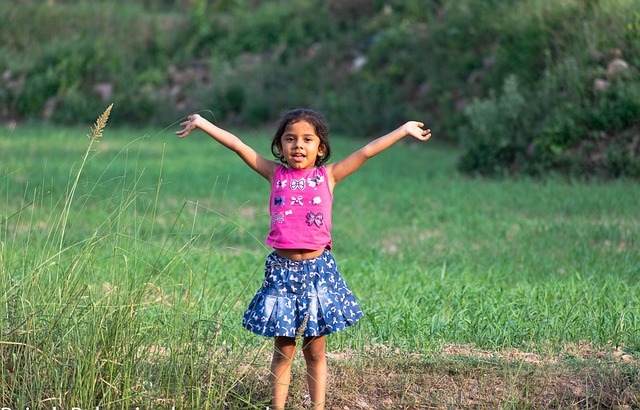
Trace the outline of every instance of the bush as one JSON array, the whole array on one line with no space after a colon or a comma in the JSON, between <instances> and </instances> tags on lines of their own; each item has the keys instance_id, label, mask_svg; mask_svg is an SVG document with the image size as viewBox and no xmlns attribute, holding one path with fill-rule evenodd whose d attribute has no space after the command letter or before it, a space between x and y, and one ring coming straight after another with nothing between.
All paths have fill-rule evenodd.
<instances>
[{"instance_id":1,"label":"bush","mask_svg":"<svg viewBox=\"0 0 640 410\"><path fill-rule=\"evenodd\" d=\"M255 126L275 120L285 109L304 105L324 111L334 131L363 136L379 135L414 117L427 123L438 140L460 143L466 151L459 169L476 174L539 174L555 171L613 175L632 175L636 157L623 155L618 143L629 145L637 133L640 50L640 15L634 0L605 1L501 0L404 1L354 0L256 2L248 0L162 0L93 2L69 0L46 3L18 1L0 3L0 74L0 118L43 118L62 123L87 122L106 101L119 105L112 123L160 121L166 125L193 111L210 109L218 122ZM609 79L608 65L618 57L629 65L624 73ZM616 158L612 169L603 158ZM97 85L110 90L100 96Z\"/></svg>"},{"instance_id":2,"label":"bush","mask_svg":"<svg viewBox=\"0 0 640 410\"><path fill-rule=\"evenodd\" d=\"M461 131L462 143L467 152L460 159L459 167L462 171L487 175L494 175L517 171L522 166L535 133L531 131L535 117L526 97L522 94L516 76L510 76L505 81L501 95L497 96L492 92L487 99L476 99L463 110L469 121L469 125Z\"/></svg>"},{"instance_id":3,"label":"bush","mask_svg":"<svg viewBox=\"0 0 640 410\"><path fill-rule=\"evenodd\" d=\"M618 80L602 91L591 90L581 87L582 92L575 92L574 99L562 99L558 93L554 99L549 97L547 87L527 98L520 93L515 77L510 77L506 80L500 96L491 95L488 99L476 99L464 110L470 124L463 132L463 142L466 152L460 159L459 168L462 172L486 175L505 175L521 173L532 175L539 175L554 171L576 176L639 177L640 159L638 124L640 120L640 102L637 98L640 88L640 79L629 77ZM545 77L547 82L553 82L553 75L549 74Z\"/></svg>"},{"instance_id":4,"label":"bush","mask_svg":"<svg viewBox=\"0 0 640 410\"><path fill-rule=\"evenodd\" d=\"M463 172L487 175L498 175L522 173L536 175L557 172L576 176L637 177L640 158L635 142L639 138L637 125L640 120L639 102L637 97L640 85L638 70L621 58L621 54L634 56L638 49L637 42L627 41L634 36L633 25L629 25L626 32L612 31L611 21L623 19L620 13L623 8L609 7L595 3L588 7L577 3L570 7L587 19L580 31L569 32L567 28L556 28L556 17L565 14L567 6L555 5L563 13L553 13L554 18L545 21L546 29L557 38L540 50L547 53L543 75L538 78L531 77L532 72L521 71L520 84L527 84L527 90L517 91L506 81L501 95L497 97L491 93L488 97L476 99L464 110L468 123L462 130L466 152L458 166ZM517 101L510 103L514 95L521 92L528 102L525 110ZM611 68L615 64L619 67L615 73ZM625 48L613 47L614 43ZM531 34L526 38L537 38ZM508 53L515 57L517 53Z\"/></svg>"}]
</instances>

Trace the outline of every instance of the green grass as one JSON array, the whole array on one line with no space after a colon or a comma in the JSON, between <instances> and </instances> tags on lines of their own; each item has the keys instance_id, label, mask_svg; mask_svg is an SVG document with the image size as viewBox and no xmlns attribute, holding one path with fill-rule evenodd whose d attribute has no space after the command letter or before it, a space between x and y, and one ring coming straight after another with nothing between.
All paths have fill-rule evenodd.
<instances>
[{"instance_id":1,"label":"green grass","mask_svg":"<svg viewBox=\"0 0 640 410\"><path fill-rule=\"evenodd\" d=\"M266 249L268 185L233 155L200 132L178 141L172 129L149 133L128 129L110 129L88 150L87 130L29 126L0 130L0 352L0 405L9 407L78 406L124 407L173 404L190 408L259 407L267 399L252 371L265 375L271 343L244 330L240 324L241 315L260 283ZM437 137L425 144L398 144L366 164L361 170L336 187L334 206L334 252L342 273L366 312L359 324L328 338L330 352L362 351L378 346L430 357L447 344L467 344L500 352L514 348L552 355L562 353L567 344L591 343L600 350L618 347L635 356L640 352L640 218L637 213L640 188L636 181L498 180L467 179L455 173L457 150L438 144ZM271 131L240 133L250 145L267 155ZM366 141L334 137L334 160L342 158Z\"/></svg>"}]
</instances>

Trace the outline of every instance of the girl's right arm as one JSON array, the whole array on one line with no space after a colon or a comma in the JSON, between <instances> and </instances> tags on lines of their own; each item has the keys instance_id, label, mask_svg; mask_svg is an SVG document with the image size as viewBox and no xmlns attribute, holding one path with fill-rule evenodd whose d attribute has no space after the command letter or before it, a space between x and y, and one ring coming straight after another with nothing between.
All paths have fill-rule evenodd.
<instances>
[{"instance_id":1,"label":"girl's right arm","mask_svg":"<svg viewBox=\"0 0 640 410\"><path fill-rule=\"evenodd\" d=\"M224 146L233 151L251 168L266 179L271 182L273 175L278 163L263 157L233 134L213 124L199 115L195 114L188 117L186 121L179 125L185 128L176 132L180 138L184 138L197 128L199 128Z\"/></svg>"}]
</instances>

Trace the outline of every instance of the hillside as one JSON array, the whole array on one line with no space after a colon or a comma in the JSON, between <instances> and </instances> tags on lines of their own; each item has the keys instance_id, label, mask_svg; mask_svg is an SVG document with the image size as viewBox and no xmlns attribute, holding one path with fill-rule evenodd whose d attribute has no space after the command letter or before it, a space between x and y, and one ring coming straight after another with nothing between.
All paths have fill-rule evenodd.
<instances>
[{"instance_id":1,"label":"hillside","mask_svg":"<svg viewBox=\"0 0 640 410\"><path fill-rule=\"evenodd\" d=\"M544 175L553 172L576 176L640 177L640 2L636 0L521 0L385 1L370 0L336 1L166 0L126 1L49 0L44 4L31 0L11 0L0 4L0 73L0 117L3 122L45 120L57 124L87 123L114 101L113 124L166 125L193 111L208 110L219 123L255 127L270 123L286 108L310 105L326 114L334 132L357 136L375 136L412 117L427 122L437 139L461 145L466 153L460 163L460 171L484 175Z\"/></svg>"}]
</instances>

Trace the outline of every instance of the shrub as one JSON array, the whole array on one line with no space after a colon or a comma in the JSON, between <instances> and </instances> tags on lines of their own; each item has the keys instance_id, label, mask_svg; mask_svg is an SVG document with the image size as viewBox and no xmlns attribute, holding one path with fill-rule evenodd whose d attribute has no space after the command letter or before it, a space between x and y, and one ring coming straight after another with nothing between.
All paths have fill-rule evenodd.
<instances>
[{"instance_id":1,"label":"shrub","mask_svg":"<svg viewBox=\"0 0 640 410\"><path fill-rule=\"evenodd\" d=\"M562 99L560 93L549 96L550 83L554 83L554 74L547 73L545 79L547 86L525 99L520 92L515 77L509 77L505 82L501 96L492 95L486 99L477 99L464 110L470 125L463 130L464 137L463 142L466 152L460 159L459 168L463 172L487 175L499 175L521 173L532 175L540 175L554 170L571 175L596 175L612 177L626 176L637 177L640 165L639 136L636 125L640 120L640 103L637 98L640 80L630 75L613 83L608 89L602 91L588 90L583 86L566 90L564 94L574 98ZM586 81L585 75L580 75L579 79Z\"/></svg>"},{"instance_id":2,"label":"shrub","mask_svg":"<svg viewBox=\"0 0 640 410\"><path fill-rule=\"evenodd\" d=\"M501 95L496 95L492 92L487 99L476 99L465 108L464 112L468 119L469 125L461 131L462 143L466 149L466 153L460 160L460 170L487 175L492 175L511 171L517 167L522 155L526 153L533 134L530 130L534 117L526 98L521 92L516 76L510 76L505 80Z\"/></svg>"},{"instance_id":3,"label":"shrub","mask_svg":"<svg viewBox=\"0 0 640 410\"><path fill-rule=\"evenodd\" d=\"M537 51L547 57L536 64L544 63L543 75L537 77L533 75L539 68L529 71L531 64L522 69L511 68L506 71L521 73L520 84L527 84L521 91L529 103L524 111L518 104L505 103L513 92L509 92L506 81L501 96L490 95L484 98L477 98L464 110L468 124L463 128L465 152L458 167L464 172L495 175L521 173L539 175L554 171L571 175L597 175L611 177L636 175L640 156L633 147L638 134L636 125L640 119L637 95L640 79L637 69L620 59L621 54L634 56L638 45L628 40L634 36L633 24L629 24L624 32L616 29L612 21L624 21L623 9L630 5L623 2L614 7L600 3L584 4L568 2L550 5L532 12L551 17L535 23L527 20L519 30L543 30L544 46ZM559 22L558 17L566 14L569 9L586 18L580 30L571 30ZM614 61L628 68L612 74L610 66ZM505 54L518 61L518 51L510 51ZM526 34L527 41L533 41L537 36ZM508 117L510 112L515 112L515 116ZM526 52L531 57L536 53Z\"/></svg>"},{"instance_id":4,"label":"shrub","mask_svg":"<svg viewBox=\"0 0 640 410\"><path fill-rule=\"evenodd\" d=\"M55 122L71 123L88 120L103 100L94 87L107 83L112 93L109 99L120 106L113 123L162 121L166 124L192 111L211 109L219 122L239 122L253 127L274 120L284 109L307 105L325 112L334 131L372 136L393 128L410 118L425 120L439 141L460 142L467 151L460 169L479 174L527 173L542 174L551 170L615 174L601 159L626 134L636 135L638 105L634 96L640 82L637 70L640 65L640 14L634 1L524 0L383 1L289 0L279 2L170 0L91 2L69 0L46 3L18 2L0 3L0 71L6 80L0 83L0 117L41 118L44 111ZM620 54L630 67L620 78L607 78L607 63ZM606 89L594 90L595 82L607 83ZM617 169L626 163L616 154Z\"/></svg>"}]
</instances>

